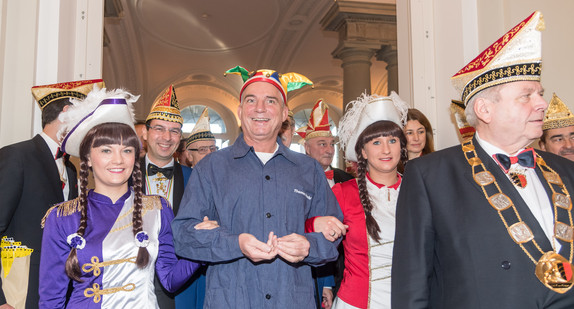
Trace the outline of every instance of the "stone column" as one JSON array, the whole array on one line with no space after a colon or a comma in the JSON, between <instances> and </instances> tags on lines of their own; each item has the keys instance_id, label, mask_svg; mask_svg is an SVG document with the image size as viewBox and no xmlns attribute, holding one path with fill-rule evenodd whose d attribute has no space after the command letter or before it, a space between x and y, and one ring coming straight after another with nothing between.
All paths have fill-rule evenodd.
<instances>
[{"instance_id":1,"label":"stone column","mask_svg":"<svg viewBox=\"0 0 574 309\"><path fill-rule=\"evenodd\" d=\"M355 99L364 92L371 93L371 83L370 74L371 58L385 45L391 45L396 46L396 4L365 2L349 0L339 0L334 3L321 21L323 30L339 32L339 43L336 49L332 53L333 57L342 60L343 75L343 92L344 106L350 101Z\"/></svg>"},{"instance_id":2,"label":"stone column","mask_svg":"<svg viewBox=\"0 0 574 309\"><path fill-rule=\"evenodd\" d=\"M389 95L392 90L398 93L398 60L396 46L391 45L387 45L377 52L376 59L380 61L385 61L387 64L388 88Z\"/></svg>"},{"instance_id":3,"label":"stone column","mask_svg":"<svg viewBox=\"0 0 574 309\"><path fill-rule=\"evenodd\" d=\"M370 75L371 59L375 53L374 49L364 48L343 48L334 56L342 60L343 76L343 97L344 107L346 110L346 104L360 96L364 92L371 94L371 79Z\"/></svg>"}]
</instances>

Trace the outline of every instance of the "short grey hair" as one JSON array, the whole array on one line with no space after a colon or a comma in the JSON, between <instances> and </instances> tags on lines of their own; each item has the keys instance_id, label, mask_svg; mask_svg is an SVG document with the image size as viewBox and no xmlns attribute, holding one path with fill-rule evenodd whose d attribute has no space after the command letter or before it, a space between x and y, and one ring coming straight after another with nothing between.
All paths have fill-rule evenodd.
<instances>
[{"instance_id":1,"label":"short grey hair","mask_svg":"<svg viewBox=\"0 0 574 309\"><path fill-rule=\"evenodd\" d=\"M501 84L495 86L484 89L480 91L471 97L467 104L465 108L465 116L467 121L471 126L476 127L478 124L478 119L474 110L474 107L476 99L481 98L487 99L495 103L499 101L500 97L499 93L501 88L506 84Z\"/></svg>"}]
</instances>

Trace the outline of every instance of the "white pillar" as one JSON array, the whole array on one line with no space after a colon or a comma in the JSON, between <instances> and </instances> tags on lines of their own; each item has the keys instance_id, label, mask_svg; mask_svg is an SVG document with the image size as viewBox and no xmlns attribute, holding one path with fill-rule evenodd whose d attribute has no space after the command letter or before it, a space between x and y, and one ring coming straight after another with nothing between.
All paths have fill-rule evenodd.
<instances>
[{"instance_id":1,"label":"white pillar","mask_svg":"<svg viewBox=\"0 0 574 309\"><path fill-rule=\"evenodd\" d=\"M0 0L0 61L1 65L0 76L0 147L16 142L28 139L41 131L41 113L31 94L30 88L35 85L48 84L76 80L102 78L103 30L103 18L104 0Z\"/></svg>"}]
</instances>

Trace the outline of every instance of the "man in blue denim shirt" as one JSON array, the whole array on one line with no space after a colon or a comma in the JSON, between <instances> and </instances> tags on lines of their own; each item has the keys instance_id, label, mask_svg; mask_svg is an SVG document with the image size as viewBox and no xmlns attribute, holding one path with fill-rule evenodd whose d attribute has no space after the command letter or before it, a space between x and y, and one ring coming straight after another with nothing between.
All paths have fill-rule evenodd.
<instances>
[{"instance_id":1,"label":"man in blue denim shirt","mask_svg":"<svg viewBox=\"0 0 574 309\"><path fill-rule=\"evenodd\" d=\"M184 195L180 210L172 224L177 255L195 260L209 262L205 303L206 308L314 308L315 304L310 266L317 266L336 259L338 242L330 242L320 233L304 233L306 219L316 216L334 216L342 220L342 213L317 161L305 155L294 152L285 147L277 137L281 124L287 118L286 89L275 71L261 70L248 77L240 93L241 101L238 111L244 133L240 135L232 146L206 156L194 169L194 173ZM206 219L218 221L220 227L210 230L197 230L193 227Z\"/></svg>"}]
</instances>

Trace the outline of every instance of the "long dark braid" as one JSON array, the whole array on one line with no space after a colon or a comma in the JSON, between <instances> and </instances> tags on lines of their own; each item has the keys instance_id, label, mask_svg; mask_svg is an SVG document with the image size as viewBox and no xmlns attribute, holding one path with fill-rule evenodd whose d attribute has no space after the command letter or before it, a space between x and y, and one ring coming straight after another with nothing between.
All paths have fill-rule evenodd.
<instances>
[{"instance_id":1,"label":"long dark braid","mask_svg":"<svg viewBox=\"0 0 574 309\"><path fill-rule=\"evenodd\" d=\"M366 225L368 233L372 239L378 242L381 240L379 233L381 231L379 226L375 219L371 214L373 208L367 187L366 177L367 167L367 160L363 157L362 153L357 153L358 157L357 180L359 191L359 197L365 213Z\"/></svg>"},{"instance_id":2,"label":"long dark braid","mask_svg":"<svg viewBox=\"0 0 574 309\"><path fill-rule=\"evenodd\" d=\"M132 175L133 188L135 196L134 197L133 226L133 232L134 236L139 232L143 231L143 225L142 210L143 206L142 199L142 174L140 168L140 164L139 160L136 160ZM149 263L149 253L146 247L139 247L138 254L136 260L136 265L141 269L146 267Z\"/></svg>"},{"instance_id":3,"label":"long dark braid","mask_svg":"<svg viewBox=\"0 0 574 309\"><path fill-rule=\"evenodd\" d=\"M79 196L79 207L81 214L80 223L78 229L76 233L83 238L87 225L87 192L89 171L89 167L87 162L82 160L80 164L80 168L79 177L80 181ZM65 267L66 273L71 279L82 283L81 276L81 271L77 256L77 248L72 248L70 252L66 261Z\"/></svg>"}]
</instances>

